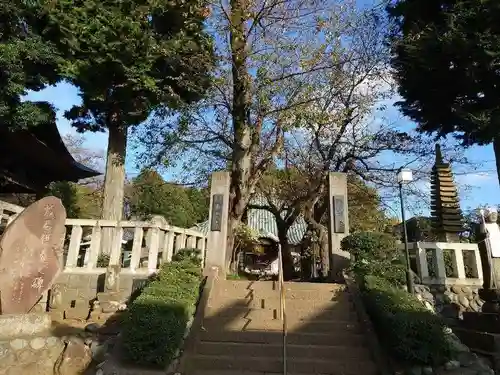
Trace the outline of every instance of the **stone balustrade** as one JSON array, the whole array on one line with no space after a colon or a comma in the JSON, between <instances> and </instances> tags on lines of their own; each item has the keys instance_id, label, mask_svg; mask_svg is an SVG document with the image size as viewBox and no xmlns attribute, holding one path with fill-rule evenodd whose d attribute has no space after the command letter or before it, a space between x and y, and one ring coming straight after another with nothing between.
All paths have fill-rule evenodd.
<instances>
[{"instance_id":1,"label":"stone balustrade","mask_svg":"<svg viewBox=\"0 0 500 375\"><path fill-rule=\"evenodd\" d=\"M2 226L4 227L11 223L18 214L24 210L24 207L23 207L6 202L0 200L0 227Z\"/></svg>"},{"instance_id":2,"label":"stone balustrade","mask_svg":"<svg viewBox=\"0 0 500 375\"><path fill-rule=\"evenodd\" d=\"M418 242L409 244L410 253L413 261L416 263L416 271L423 285L482 285L483 279L483 274L481 261L479 251L477 244L471 243L453 243L431 242Z\"/></svg>"},{"instance_id":3,"label":"stone balustrade","mask_svg":"<svg viewBox=\"0 0 500 375\"><path fill-rule=\"evenodd\" d=\"M89 272L104 273L107 267L98 267L98 259L101 252L101 242L103 229L110 228L113 232L113 239L109 253L109 266L121 265L123 273L137 273L150 274L156 271L160 264L171 260L172 256L177 250L185 248L195 248L200 250L204 261L207 242L206 236L199 231L171 226L167 224L162 220L140 221L119 221L95 219L66 219L66 240L64 248L63 271L67 273L72 272ZM0 231L12 222L25 208L0 200Z\"/></svg>"},{"instance_id":4,"label":"stone balustrade","mask_svg":"<svg viewBox=\"0 0 500 375\"><path fill-rule=\"evenodd\" d=\"M106 268L98 267L98 258L101 253L101 243L103 228L113 228L113 238L109 254L109 266L121 265L121 273L141 273L150 274L155 272L161 263L169 262L176 251L185 248L195 248L200 250L204 261L206 244L206 239L205 235L195 230L181 228L155 222L102 220L88 219L67 219L66 223L68 238L65 248L64 264L63 272L95 271L104 272Z\"/></svg>"}]
</instances>

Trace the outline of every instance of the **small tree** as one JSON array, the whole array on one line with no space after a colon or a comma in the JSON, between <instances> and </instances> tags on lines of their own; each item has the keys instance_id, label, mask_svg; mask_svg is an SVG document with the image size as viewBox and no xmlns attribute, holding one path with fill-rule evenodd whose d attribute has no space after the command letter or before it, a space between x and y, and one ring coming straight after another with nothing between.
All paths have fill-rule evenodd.
<instances>
[{"instance_id":1,"label":"small tree","mask_svg":"<svg viewBox=\"0 0 500 375\"><path fill-rule=\"evenodd\" d=\"M235 241L234 243L235 249L233 253L235 258L232 264L231 270L235 275L237 273L240 261L241 254L247 250L255 250L255 248L259 242L259 234L254 230L245 224L242 223L236 228L235 233Z\"/></svg>"},{"instance_id":2,"label":"small tree","mask_svg":"<svg viewBox=\"0 0 500 375\"><path fill-rule=\"evenodd\" d=\"M200 217L201 213L201 201L193 200L190 194L191 189L165 182L161 176L156 171L148 169L144 169L132 182L129 188L128 198L131 214L142 219L147 219L154 215L162 215L172 225L182 227L190 227L198 222L202 221L207 217ZM206 211L208 214L208 207Z\"/></svg>"},{"instance_id":3,"label":"small tree","mask_svg":"<svg viewBox=\"0 0 500 375\"><path fill-rule=\"evenodd\" d=\"M402 254L397 248L396 239L392 236L386 233L366 232L360 232L346 237L342 240L341 245L342 249L351 253L353 257L351 267L355 274L359 276L374 276L381 277L396 285L404 285L405 279L405 267L402 261Z\"/></svg>"}]
</instances>

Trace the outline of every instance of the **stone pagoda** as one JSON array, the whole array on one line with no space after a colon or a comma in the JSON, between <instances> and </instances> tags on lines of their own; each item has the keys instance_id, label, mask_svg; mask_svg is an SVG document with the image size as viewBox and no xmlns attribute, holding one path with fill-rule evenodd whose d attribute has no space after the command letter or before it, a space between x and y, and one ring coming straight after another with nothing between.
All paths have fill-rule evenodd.
<instances>
[{"instance_id":1,"label":"stone pagoda","mask_svg":"<svg viewBox=\"0 0 500 375\"><path fill-rule=\"evenodd\" d=\"M463 230L463 218L456 187L454 182L450 164L444 162L439 143L436 146L436 157L431 176L431 214L433 231L437 236L438 241L445 242L459 242L459 235Z\"/></svg>"}]
</instances>

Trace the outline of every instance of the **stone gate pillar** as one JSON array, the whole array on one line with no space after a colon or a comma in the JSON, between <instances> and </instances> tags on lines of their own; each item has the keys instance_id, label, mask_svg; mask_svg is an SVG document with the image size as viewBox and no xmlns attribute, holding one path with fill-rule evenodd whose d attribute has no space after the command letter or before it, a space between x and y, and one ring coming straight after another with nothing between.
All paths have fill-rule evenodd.
<instances>
[{"instance_id":1,"label":"stone gate pillar","mask_svg":"<svg viewBox=\"0 0 500 375\"><path fill-rule=\"evenodd\" d=\"M227 248L228 224L229 202L230 172L225 171L219 171L212 174L210 198L209 217L209 228L207 239L207 247L205 257L205 269L209 269L214 266L219 268L221 272L225 271L226 254Z\"/></svg>"},{"instance_id":2,"label":"stone gate pillar","mask_svg":"<svg viewBox=\"0 0 500 375\"><path fill-rule=\"evenodd\" d=\"M329 260L330 278L335 279L340 278L343 270L348 264L350 257L349 253L341 250L341 240L349 234L348 204L347 181L347 176L345 173L331 172L329 175L328 193L329 201Z\"/></svg>"}]
</instances>

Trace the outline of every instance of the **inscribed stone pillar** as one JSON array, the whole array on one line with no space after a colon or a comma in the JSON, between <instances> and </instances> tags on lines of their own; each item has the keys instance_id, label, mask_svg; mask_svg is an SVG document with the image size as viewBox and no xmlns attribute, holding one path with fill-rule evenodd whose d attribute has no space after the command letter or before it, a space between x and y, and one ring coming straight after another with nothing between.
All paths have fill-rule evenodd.
<instances>
[{"instance_id":1,"label":"inscribed stone pillar","mask_svg":"<svg viewBox=\"0 0 500 375\"><path fill-rule=\"evenodd\" d=\"M205 268L218 267L221 272L225 272L225 263L227 247L229 200L230 174L226 171L219 171L212 174L211 188L208 229L207 246L205 257Z\"/></svg>"},{"instance_id":2,"label":"inscribed stone pillar","mask_svg":"<svg viewBox=\"0 0 500 375\"><path fill-rule=\"evenodd\" d=\"M346 173L331 172L329 175L329 260L330 278L334 279L341 278L342 270L348 265L350 254L341 250L341 240L349 234L348 208L347 177Z\"/></svg>"}]
</instances>

